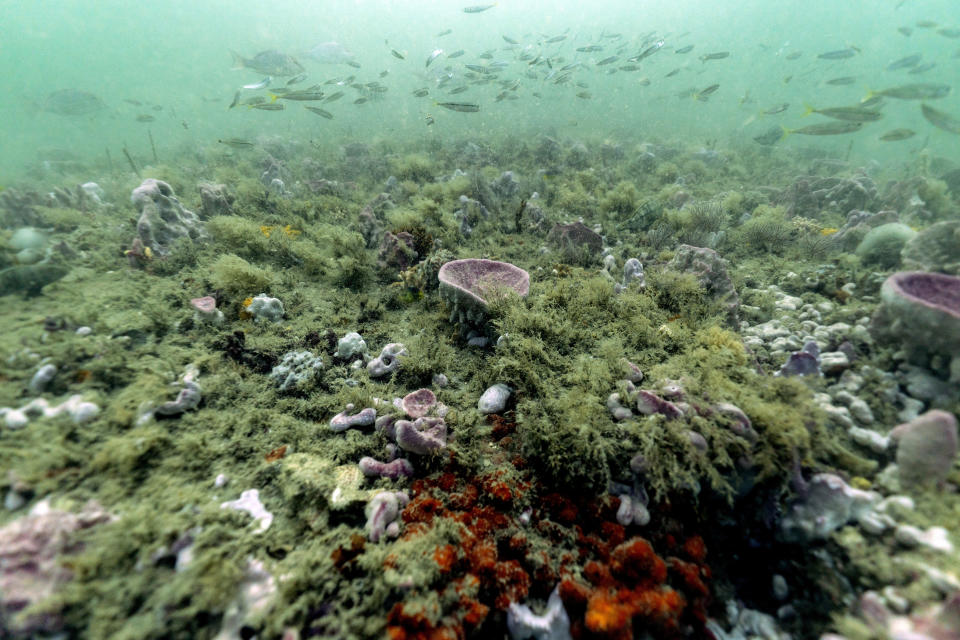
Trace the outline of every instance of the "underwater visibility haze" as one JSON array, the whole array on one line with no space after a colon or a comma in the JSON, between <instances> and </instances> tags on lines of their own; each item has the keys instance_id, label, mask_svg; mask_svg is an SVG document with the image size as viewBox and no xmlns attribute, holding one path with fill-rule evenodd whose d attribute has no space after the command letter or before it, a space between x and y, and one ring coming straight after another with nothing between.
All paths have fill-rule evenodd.
<instances>
[{"instance_id":1,"label":"underwater visibility haze","mask_svg":"<svg viewBox=\"0 0 960 640\"><path fill-rule=\"evenodd\" d=\"M0 638L429 639L960 639L960 467L957 463L960 365L960 13L950 0L811 2L501 0L476 4L450 1L22 2L0 0L0 141L0 612Z\"/></svg>"}]
</instances>

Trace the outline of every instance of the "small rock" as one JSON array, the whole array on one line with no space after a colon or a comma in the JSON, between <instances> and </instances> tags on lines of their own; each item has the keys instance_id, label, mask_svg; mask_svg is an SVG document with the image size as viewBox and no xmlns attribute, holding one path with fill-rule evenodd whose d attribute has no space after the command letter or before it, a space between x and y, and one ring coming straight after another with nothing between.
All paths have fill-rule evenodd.
<instances>
[{"instance_id":1,"label":"small rock","mask_svg":"<svg viewBox=\"0 0 960 640\"><path fill-rule=\"evenodd\" d=\"M478 408L482 414L490 414L499 413L504 410L512 392L510 388L506 385L498 383L487 389L482 395L478 402Z\"/></svg>"}]
</instances>

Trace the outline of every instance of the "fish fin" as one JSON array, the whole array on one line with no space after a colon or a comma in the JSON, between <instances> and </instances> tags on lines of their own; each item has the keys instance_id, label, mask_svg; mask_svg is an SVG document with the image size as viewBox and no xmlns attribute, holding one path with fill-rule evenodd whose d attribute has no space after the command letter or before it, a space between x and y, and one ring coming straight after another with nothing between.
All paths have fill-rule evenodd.
<instances>
[{"instance_id":1,"label":"fish fin","mask_svg":"<svg viewBox=\"0 0 960 640\"><path fill-rule=\"evenodd\" d=\"M862 103L867 101L877 96L879 94L868 87L866 87L867 93L860 101Z\"/></svg>"},{"instance_id":2,"label":"fish fin","mask_svg":"<svg viewBox=\"0 0 960 640\"><path fill-rule=\"evenodd\" d=\"M231 49L230 52L233 58L233 70L239 70L245 68L245 59L241 55Z\"/></svg>"},{"instance_id":3,"label":"fish fin","mask_svg":"<svg viewBox=\"0 0 960 640\"><path fill-rule=\"evenodd\" d=\"M781 141L787 138L793 131L785 126L781 124L780 126L783 132L781 136L778 141Z\"/></svg>"},{"instance_id":4,"label":"fish fin","mask_svg":"<svg viewBox=\"0 0 960 640\"><path fill-rule=\"evenodd\" d=\"M808 103L804 103L805 109L803 113L802 113L800 117L805 117L815 112L815 108L811 105Z\"/></svg>"},{"instance_id":5,"label":"fish fin","mask_svg":"<svg viewBox=\"0 0 960 640\"><path fill-rule=\"evenodd\" d=\"M270 101L271 103L275 103L279 97L279 95L278 94L270 93L271 100Z\"/></svg>"}]
</instances>

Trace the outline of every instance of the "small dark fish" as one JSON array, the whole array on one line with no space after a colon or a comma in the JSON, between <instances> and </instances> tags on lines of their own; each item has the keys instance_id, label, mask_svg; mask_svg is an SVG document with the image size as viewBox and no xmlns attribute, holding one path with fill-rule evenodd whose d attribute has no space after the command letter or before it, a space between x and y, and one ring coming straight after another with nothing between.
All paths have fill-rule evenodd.
<instances>
[{"instance_id":1,"label":"small dark fish","mask_svg":"<svg viewBox=\"0 0 960 640\"><path fill-rule=\"evenodd\" d=\"M578 52L583 52L587 53L592 52L598 52L603 50L603 47L600 45L588 45L586 46L579 47L575 50Z\"/></svg>"},{"instance_id":2,"label":"small dark fish","mask_svg":"<svg viewBox=\"0 0 960 640\"><path fill-rule=\"evenodd\" d=\"M290 56L276 50L266 50L260 52L250 59L245 58L235 52L231 51L234 61L234 69L248 68L263 74L273 76L293 76L305 71L300 63Z\"/></svg>"},{"instance_id":3,"label":"small dark fish","mask_svg":"<svg viewBox=\"0 0 960 640\"><path fill-rule=\"evenodd\" d=\"M395 49L391 49L390 51L392 55L396 58L401 60L405 60L405 55Z\"/></svg>"},{"instance_id":4,"label":"small dark fish","mask_svg":"<svg viewBox=\"0 0 960 640\"><path fill-rule=\"evenodd\" d=\"M493 60L494 58L494 52L492 51L487 51L477 56L481 59L489 60Z\"/></svg>"},{"instance_id":5,"label":"small dark fish","mask_svg":"<svg viewBox=\"0 0 960 640\"><path fill-rule=\"evenodd\" d=\"M909 27L905 26L904 26L897 28L897 31L906 37L910 37L913 33L913 29Z\"/></svg>"},{"instance_id":6,"label":"small dark fish","mask_svg":"<svg viewBox=\"0 0 960 640\"><path fill-rule=\"evenodd\" d=\"M928 62L921 65L916 66L907 73L913 75L917 75L925 73L932 69L936 66L936 62Z\"/></svg>"},{"instance_id":7,"label":"small dark fish","mask_svg":"<svg viewBox=\"0 0 960 640\"><path fill-rule=\"evenodd\" d=\"M782 128L778 126L773 126L764 133L753 138L758 143L765 146L771 146L783 138L785 134Z\"/></svg>"},{"instance_id":8,"label":"small dark fish","mask_svg":"<svg viewBox=\"0 0 960 640\"><path fill-rule=\"evenodd\" d=\"M789 107L789 103L781 103L763 111L763 114L768 115L774 115L786 111Z\"/></svg>"},{"instance_id":9,"label":"small dark fish","mask_svg":"<svg viewBox=\"0 0 960 640\"><path fill-rule=\"evenodd\" d=\"M477 73L486 74L492 73L488 67L482 65L468 64L463 65L468 69Z\"/></svg>"},{"instance_id":10,"label":"small dark fish","mask_svg":"<svg viewBox=\"0 0 960 640\"><path fill-rule=\"evenodd\" d=\"M709 97L719 89L720 85L718 84L713 84L700 91L694 93L693 96L697 101L705 102L708 101Z\"/></svg>"},{"instance_id":11,"label":"small dark fish","mask_svg":"<svg viewBox=\"0 0 960 640\"><path fill-rule=\"evenodd\" d=\"M157 119L153 116L148 114L140 114L136 116L136 121L139 122L146 123L155 121Z\"/></svg>"},{"instance_id":12,"label":"small dark fish","mask_svg":"<svg viewBox=\"0 0 960 640\"><path fill-rule=\"evenodd\" d=\"M237 90L231 103L228 107L228 109L232 109L233 108L239 103L242 91L241 90Z\"/></svg>"},{"instance_id":13,"label":"small dark fish","mask_svg":"<svg viewBox=\"0 0 960 640\"><path fill-rule=\"evenodd\" d=\"M688 45L676 50L675 49L675 54L684 54L688 53L693 50L694 46L695 45Z\"/></svg>"},{"instance_id":14,"label":"small dark fish","mask_svg":"<svg viewBox=\"0 0 960 640\"><path fill-rule=\"evenodd\" d=\"M822 59L833 60L845 59L853 57L857 52L856 48L850 47L845 49L830 51L818 55L818 58Z\"/></svg>"},{"instance_id":15,"label":"small dark fish","mask_svg":"<svg viewBox=\"0 0 960 640\"><path fill-rule=\"evenodd\" d=\"M382 71L378 74L380 78L384 78L388 76L389 74L389 70L386 70Z\"/></svg>"},{"instance_id":16,"label":"small dark fish","mask_svg":"<svg viewBox=\"0 0 960 640\"><path fill-rule=\"evenodd\" d=\"M496 3L492 3L494 4L468 6L463 8L463 12L471 14L483 12L495 6Z\"/></svg>"},{"instance_id":17,"label":"small dark fish","mask_svg":"<svg viewBox=\"0 0 960 640\"><path fill-rule=\"evenodd\" d=\"M305 105L305 108L327 119L333 119L334 115L325 110L318 107L308 106L310 105Z\"/></svg>"},{"instance_id":18,"label":"small dark fish","mask_svg":"<svg viewBox=\"0 0 960 640\"><path fill-rule=\"evenodd\" d=\"M640 66L634 63L623 65L618 68L622 71L632 72L640 70L641 68ZM679 72L679 69L675 70Z\"/></svg>"},{"instance_id":19,"label":"small dark fish","mask_svg":"<svg viewBox=\"0 0 960 640\"><path fill-rule=\"evenodd\" d=\"M797 129L789 129L783 126L784 135L795 134L819 136L830 135L838 135L856 132L863 127L863 122L830 121L826 123L811 125Z\"/></svg>"},{"instance_id":20,"label":"small dark fish","mask_svg":"<svg viewBox=\"0 0 960 640\"><path fill-rule=\"evenodd\" d=\"M306 73L301 73L289 79L286 83L288 86L299 83L306 79L307 75Z\"/></svg>"},{"instance_id":21,"label":"small dark fish","mask_svg":"<svg viewBox=\"0 0 960 640\"><path fill-rule=\"evenodd\" d=\"M446 29L436 34L435 37L442 37L451 33L452 33L452 29Z\"/></svg>"},{"instance_id":22,"label":"small dark fish","mask_svg":"<svg viewBox=\"0 0 960 640\"><path fill-rule=\"evenodd\" d=\"M460 49L447 55L448 60L449 59L454 59L462 56L465 54L465 50L461 49Z\"/></svg>"},{"instance_id":23,"label":"small dark fish","mask_svg":"<svg viewBox=\"0 0 960 640\"><path fill-rule=\"evenodd\" d=\"M936 127L951 133L960 135L960 120L951 115L933 108L923 102L921 105L922 114L926 120Z\"/></svg>"},{"instance_id":24,"label":"small dark fish","mask_svg":"<svg viewBox=\"0 0 960 640\"><path fill-rule=\"evenodd\" d=\"M335 101L343 97L344 92L338 91L323 99L325 103L330 103Z\"/></svg>"},{"instance_id":25,"label":"small dark fish","mask_svg":"<svg viewBox=\"0 0 960 640\"><path fill-rule=\"evenodd\" d=\"M416 97L424 97L428 95L429 95L429 90L426 88L420 88L422 89L415 90L412 94Z\"/></svg>"},{"instance_id":26,"label":"small dark fish","mask_svg":"<svg viewBox=\"0 0 960 640\"><path fill-rule=\"evenodd\" d=\"M936 32L940 35L946 37L950 39L956 39L960 38L960 28L941 28Z\"/></svg>"},{"instance_id":27,"label":"small dark fish","mask_svg":"<svg viewBox=\"0 0 960 640\"><path fill-rule=\"evenodd\" d=\"M462 93L468 90L468 86L462 85L457 87L456 87L448 92L449 95L454 95Z\"/></svg>"},{"instance_id":28,"label":"small dark fish","mask_svg":"<svg viewBox=\"0 0 960 640\"><path fill-rule=\"evenodd\" d=\"M361 68L360 62L359 64L358 62L351 60L345 62L347 65L357 69Z\"/></svg>"},{"instance_id":29,"label":"small dark fish","mask_svg":"<svg viewBox=\"0 0 960 640\"><path fill-rule=\"evenodd\" d=\"M142 106L142 104L140 101L133 99L124 99L124 102L126 102L134 106Z\"/></svg>"},{"instance_id":30,"label":"small dark fish","mask_svg":"<svg viewBox=\"0 0 960 640\"><path fill-rule=\"evenodd\" d=\"M557 43L563 41L567 39L567 35L560 35L549 38L543 42L546 44L552 44Z\"/></svg>"},{"instance_id":31,"label":"small dark fish","mask_svg":"<svg viewBox=\"0 0 960 640\"><path fill-rule=\"evenodd\" d=\"M704 63L711 60L715 60L724 59L729 57L730 53L726 51L722 52L710 53L702 55L699 59Z\"/></svg>"},{"instance_id":32,"label":"small dark fish","mask_svg":"<svg viewBox=\"0 0 960 640\"><path fill-rule=\"evenodd\" d=\"M154 105L150 108L155 112L159 112L162 111L164 107L160 105Z\"/></svg>"},{"instance_id":33,"label":"small dark fish","mask_svg":"<svg viewBox=\"0 0 960 640\"><path fill-rule=\"evenodd\" d=\"M182 126L184 130L189 130L189 126L187 122L184 119L181 123L181 127Z\"/></svg>"},{"instance_id":34,"label":"small dark fish","mask_svg":"<svg viewBox=\"0 0 960 640\"><path fill-rule=\"evenodd\" d=\"M886 68L887 71L891 71L914 67L919 63L922 57L922 54L914 54L899 59L889 64Z\"/></svg>"},{"instance_id":35,"label":"small dark fish","mask_svg":"<svg viewBox=\"0 0 960 640\"><path fill-rule=\"evenodd\" d=\"M904 100L916 100L937 99L945 97L951 92L951 87L945 84L931 83L916 83L869 93L867 97L880 96Z\"/></svg>"},{"instance_id":36,"label":"small dark fish","mask_svg":"<svg viewBox=\"0 0 960 640\"><path fill-rule=\"evenodd\" d=\"M653 44L637 56L628 59L628 62L638 62L652 55L662 48L664 44L664 40L660 39Z\"/></svg>"},{"instance_id":37,"label":"small dark fish","mask_svg":"<svg viewBox=\"0 0 960 640\"><path fill-rule=\"evenodd\" d=\"M261 103L257 104L250 104L248 108L271 111L277 111L285 109L285 105L276 103Z\"/></svg>"},{"instance_id":38,"label":"small dark fish","mask_svg":"<svg viewBox=\"0 0 960 640\"><path fill-rule=\"evenodd\" d=\"M603 66L617 61L620 59L619 56L614 55L603 59L596 63L597 66Z\"/></svg>"},{"instance_id":39,"label":"small dark fish","mask_svg":"<svg viewBox=\"0 0 960 640\"><path fill-rule=\"evenodd\" d=\"M445 102L437 102L436 105L449 110L466 113L471 112L478 112L480 109L480 105L475 103Z\"/></svg>"},{"instance_id":40,"label":"small dark fish","mask_svg":"<svg viewBox=\"0 0 960 640\"><path fill-rule=\"evenodd\" d=\"M429 67L431 63L443 53L443 50L438 48L433 51L428 57L426 61L425 67Z\"/></svg>"},{"instance_id":41,"label":"small dark fish","mask_svg":"<svg viewBox=\"0 0 960 640\"><path fill-rule=\"evenodd\" d=\"M581 91L576 94L577 97L583 99L590 99L592 98L592 94L588 91Z\"/></svg>"},{"instance_id":42,"label":"small dark fish","mask_svg":"<svg viewBox=\"0 0 960 640\"><path fill-rule=\"evenodd\" d=\"M878 137L880 141L899 141L908 139L914 136L915 132L911 129L899 128L890 131Z\"/></svg>"},{"instance_id":43,"label":"small dark fish","mask_svg":"<svg viewBox=\"0 0 960 640\"><path fill-rule=\"evenodd\" d=\"M353 104L357 105L361 105L367 102L368 98L364 97L360 97L353 101Z\"/></svg>"},{"instance_id":44,"label":"small dark fish","mask_svg":"<svg viewBox=\"0 0 960 640\"><path fill-rule=\"evenodd\" d=\"M836 78L826 81L826 84L836 86L843 86L850 85L856 82L856 76L845 76Z\"/></svg>"},{"instance_id":45,"label":"small dark fish","mask_svg":"<svg viewBox=\"0 0 960 640\"><path fill-rule=\"evenodd\" d=\"M681 70L681 68L676 68L671 71L667 73L664 77L668 77L666 78L672 77L679 73Z\"/></svg>"},{"instance_id":46,"label":"small dark fish","mask_svg":"<svg viewBox=\"0 0 960 640\"><path fill-rule=\"evenodd\" d=\"M307 89L302 91L296 91L286 92L281 94L271 93L271 102L275 102L277 99L281 99L297 101L315 101L322 100L326 95L321 91L311 89Z\"/></svg>"},{"instance_id":47,"label":"small dark fish","mask_svg":"<svg viewBox=\"0 0 960 640\"><path fill-rule=\"evenodd\" d=\"M938 23L933 21L927 20L922 20L915 23L918 28L934 28L938 26Z\"/></svg>"},{"instance_id":48,"label":"small dark fish","mask_svg":"<svg viewBox=\"0 0 960 640\"><path fill-rule=\"evenodd\" d=\"M810 105L807 105L803 116L815 113L838 120L861 123L879 120L883 114L878 111L867 109L861 106L853 107L840 107L821 109L817 109Z\"/></svg>"},{"instance_id":49,"label":"small dark fish","mask_svg":"<svg viewBox=\"0 0 960 640\"><path fill-rule=\"evenodd\" d=\"M502 35L502 39L508 43L509 44L513 45L517 45L520 43L519 42L505 35Z\"/></svg>"},{"instance_id":50,"label":"small dark fish","mask_svg":"<svg viewBox=\"0 0 960 640\"><path fill-rule=\"evenodd\" d=\"M795 60L801 57L802 56L802 52L798 51L794 51L786 55L785 58L787 60Z\"/></svg>"},{"instance_id":51,"label":"small dark fish","mask_svg":"<svg viewBox=\"0 0 960 640\"><path fill-rule=\"evenodd\" d=\"M242 149L254 147L254 143L246 140L235 138L229 138L227 139L219 139L218 142L234 148Z\"/></svg>"}]
</instances>

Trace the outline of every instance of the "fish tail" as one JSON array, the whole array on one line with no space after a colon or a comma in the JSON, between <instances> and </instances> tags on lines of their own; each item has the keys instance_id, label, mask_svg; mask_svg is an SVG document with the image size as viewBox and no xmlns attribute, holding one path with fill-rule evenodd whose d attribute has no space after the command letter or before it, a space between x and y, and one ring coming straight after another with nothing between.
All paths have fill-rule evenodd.
<instances>
[{"instance_id":1,"label":"fish tail","mask_svg":"<svg viewBox=\"0 0 960 640\"><path fill-rule=\"evenodd\" d=\"M861 103L869 100L877 96L877 92L874 91L868 87L866 87L867 93L861 100Z\"/></svg>"},{"instance_id":2,"label":"fish tail","mask_svg":"<svg viewBox=\"0 0 960 640\"><path fill-rule=\"evenodd\" d=\"M233 58L233 70L239 70L245 68L245 59L241 55L231 49L230 52Z\"/></svg>"},{"instance_id":3,"label":"fish tail","mask_svg":"<svg viewBox=\"0 0 960 640\"><path fill-rule=\"evenodd\" d=\"M805 109L803 113L802 112L801 117L805 117L815 112L815 108L811 105L808 103L804 103Z\"/></svg>"},{"instance_id":4,"label":"fish tail","mask_svg":"<svg viewBox=\"0 0 960 640\"><path fill-rule=\"evenodd\" d=\"M270 101L271 103L275 103L279 97L279 95L278 94L270 93Z\"/></svg>"},{"instance_id":5,"label":"fish tail","mask_svg":"<svg viewBox=\"0 0 960 640\"><path fill-rule=\"evenodd\" d=\"M784 125L780 125L783 132L778 141L786 139L793 131L785 126Z\"/></svg>"}]
</instances>

